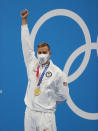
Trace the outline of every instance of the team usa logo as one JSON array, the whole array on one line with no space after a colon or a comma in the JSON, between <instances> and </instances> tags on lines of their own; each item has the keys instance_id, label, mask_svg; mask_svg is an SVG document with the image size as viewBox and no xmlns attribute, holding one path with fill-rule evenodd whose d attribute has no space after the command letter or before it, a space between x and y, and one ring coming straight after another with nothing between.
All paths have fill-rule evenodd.
<instances>
[{"instance_id":1,"label":"team usa logo","mask_svg":"<svg viewBox=\"0 0 98 131\"><path fill-rule=\"evenodd\" d=\"M47 71L45 75L47 76L45 77L51 77L52 75L53 74L49 71L48 72Z\"/></svg>"}]
</instances>

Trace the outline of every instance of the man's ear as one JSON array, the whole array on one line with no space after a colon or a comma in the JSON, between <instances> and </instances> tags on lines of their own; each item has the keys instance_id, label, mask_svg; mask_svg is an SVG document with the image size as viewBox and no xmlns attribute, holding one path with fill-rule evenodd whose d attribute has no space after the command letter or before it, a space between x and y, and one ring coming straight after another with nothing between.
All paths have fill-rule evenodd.
<instances>
[{"instance_id":1,"label":"man's ear","mask_svg":"<svg viewBox=\"0 0 98 131\"><path fill-rule=\"evenodd\" d=\"M49 52L49 56L51 56L52 52L50 50Z\"/></svg>"}]
</instances>

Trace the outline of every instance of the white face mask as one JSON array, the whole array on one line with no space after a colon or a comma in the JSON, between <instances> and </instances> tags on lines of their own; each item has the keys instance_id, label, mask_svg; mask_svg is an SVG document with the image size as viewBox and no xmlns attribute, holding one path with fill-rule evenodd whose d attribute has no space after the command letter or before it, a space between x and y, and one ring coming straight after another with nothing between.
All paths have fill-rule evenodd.
<instances>
[{"instance_id":1,"label":"white face mask","mask_svg":"<svg viewBox=\"0 0 98 131\"><path fill-rule=\"evenodd\" d=\"M49 52L46 54L37 54L38 59L41 64L45 64L49 58Z\"/></svg>"}]
</instances>

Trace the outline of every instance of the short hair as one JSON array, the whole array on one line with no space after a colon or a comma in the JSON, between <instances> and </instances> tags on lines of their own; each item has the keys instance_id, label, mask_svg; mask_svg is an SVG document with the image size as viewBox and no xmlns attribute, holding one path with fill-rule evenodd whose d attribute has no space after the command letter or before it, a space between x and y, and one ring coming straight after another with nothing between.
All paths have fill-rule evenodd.
<instances>
[{"instance_id":1,"label":"short hair","mask_svg":"<svg viewBox=\"0 0 98 131\"><path fill-rule=\"evenodd\" d=\"M45 43L47 42L43 42L39 44L38 43L37 49L41 47L46 47L44 46L48 47L48 50L50 50L50 48L49 44Z\"/></svg>"}]
</instances>

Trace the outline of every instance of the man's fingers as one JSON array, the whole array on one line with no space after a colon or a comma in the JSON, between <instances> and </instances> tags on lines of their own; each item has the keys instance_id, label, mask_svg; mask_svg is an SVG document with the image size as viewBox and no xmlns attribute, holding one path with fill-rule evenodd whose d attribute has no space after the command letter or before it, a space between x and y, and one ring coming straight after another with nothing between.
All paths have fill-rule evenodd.
<instances>
[{"instance_id":1,"label":"man's fingers","mask_svg":"<svg viewBox=\"0 0 98 131\"><path fill-rule=\"evenodd\" d=\"M27 9L23 10L20 14L21 18L26 18L28 15L28 10Z\"/></svg>"},{"instance_id":2,"label":"man's fingers","mask_svg":"<svg viewBox=\"0 0 98 131\"><path fill-rule=\"evenodd\" d=\"M21 12L21 16L23 16L29 12L26 10L25 10Z\"/></svg>"},{"instance_id":3,"label":"man's fingers","mask_svg":"<svg viewBox=\"0 0 98 131\"><path fill-rule=\"evenodd\" d=\"M23 15L28 13L28 10L26 9L22 12L23 14Z\"/></svg>"},{"instance_id":4,"label":"man's fingers","mask_svg":"<svg viewBox=\"0 0 98 131\"><path fill-rule=\"evenodd\" d=\"M28 12L27 14L23 14L22 17L22 18L26 18L28 16Z\"/></svg>"}]
</instances>

